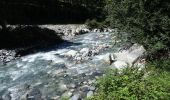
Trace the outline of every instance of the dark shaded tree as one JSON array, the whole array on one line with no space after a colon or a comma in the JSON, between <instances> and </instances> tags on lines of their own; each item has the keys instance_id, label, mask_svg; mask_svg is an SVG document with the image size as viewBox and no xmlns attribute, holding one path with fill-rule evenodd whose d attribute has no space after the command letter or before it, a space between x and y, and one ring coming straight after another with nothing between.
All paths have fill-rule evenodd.
<instances>
[{"instance_id":1,"label":"dark shaded tree","mask_svg":"<svg viewBox=\"0 0 170 100\"><path fill-rule=\"evenodd\" d=\"M168 57L170 49L169 44L170 46L170 1L168 0L106 0L107 6L106 4L105 10L107 11L108 15L106 20L110 22L110 26L114 28L117 28L122 31L128 33L128 39L129 41L134 43L136 42L141 44L144 45L148 52L149 56L150 54L150 58L154 58L159 59L162 57Z\"/></svg>"}]
</instances>

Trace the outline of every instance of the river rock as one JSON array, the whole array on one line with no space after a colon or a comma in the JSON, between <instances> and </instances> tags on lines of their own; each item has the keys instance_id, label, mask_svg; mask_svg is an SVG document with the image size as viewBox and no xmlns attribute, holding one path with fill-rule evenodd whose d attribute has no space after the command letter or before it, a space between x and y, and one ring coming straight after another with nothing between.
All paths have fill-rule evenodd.
<instances>
[{"instance_id":1,"label":"river rock","mask_svg":"<svg viewBox=\"0 0 170 100\"><path fill-rule=\"evenodd\" d=\"M33 89L28 92L27 92L25 96L26 96L25 99L23 97L22 100L42 100L42 94L40 90L35 88L33 88Z\"/></svg>"},{"instance_id":2,"label":"river rock","mask_svg":"<svg viewBox=\"0 0 170 100\"><path fill-rule=\"evenodd\" d=\"M2 96L2 100L12 100L11 94L12 93L8 91Z\"/></svg>"},{"instance_id":3,"label":"river rock","mask_svg":"<svg viewBox=\"0 0 170 100\"><path fill-rule=\"evenodd\" d=\"M127 67L129 65L124 61L116 61L110 66L113 68L121 69Z\"/></svg>"},{"instance_id":4,"label":"river rock","mask_svg":"<svg viewBox=\"0 0 170 100\"><path fill-rule=\"evenodd\" d=\"M110 53L108 53L104 55L102 59L107 63L111 65L115 60L116 57L114 57L116 56Z\"/></svg>"},{"instance_id":5,"label":"river rock","mask_svg":"<svg viewBox=\"0 0 170 100\"><path fill-rule=\"evenodd\" d=\"M68 89L66 85L62 83L60 83L59 86L59 90L62 92L69 90Z\"/></svg>"},{"instance_id":6,"label":"river rock","mask_svg":"<svg viewBox=\"0 0 170 100\"><path fill-rule=\"evenodd\" d=\"M7 50L3 49L1 50L0 51L0 63L6 63L11 61L15 59L16 53L14 50Z\"/></svg>"},{"instance_id":7,"label":"river rock","mask_svg":"<svg viewBox=\"0 0 170 100\"><path fill-rule=\"evenodd\" d=\"M80 94L76 94L72 96L70 100L81 100L81 98Z\"/></svg>"},{"instance_id":8,"label":"river rock","mask_svg":"<svg viewBox=\"0 0 170 100\"><path fill-rule=\"evenodd\" d=\"M76 88L76 85L72 83L66 86L69 88L73 88L72 89Z\"/></svg>"},{"instance_id":9,"label":"river rock","mask_svg":"<svg viewBox=\"0 0 170 100\"><path fill-rule=\"evenodd\" d=\"M94 91L96 88L92 86L91 85L89 89L92 91Z\"/></svg>"},{"instance_id":10,"label":"river rock","mask_svg":"<svg viewBox=\"0 0 170 100\"><path fill-rule=\"evenodd\" d=\"M76 56L77 52L78 51L72 50L69 51L65 54L63 55L67 56L72 57Z\"/></svg>"},{"instance_id":11,"label":"river rock","mask_svg":"<svg viewBox=\"0 0 170 100\"><path fill-rule=\"evenodd\" d=\"M84 48L80 50L80 54L81 52L83 57L88 56L90 49L88 48Z\"/></svg>"},{"instance_id":12,"label":"river rock","mask_svg":"<svg viewBox=\"0 0 170 100\"><path fill-rule=\"evenodd\" d=\"M87 33L91 32L90 31L89 29L85 28L83 29L82 30L82 34Z\"/></svg>"},{"instance_id":13,"label":"river rock","mask_svg":"<svg viewBox=\"0 0 170 100\"><path fill-rule=\"evenodd\" d=\"M53 96L55 97L51 97L50 100L59 100L60 96Z\"/></svg>"},{"instance_id":14,"label":"river rock","mask_svg":"<svg viewBox=\"0 0 170 100\"><path fill-rule=\"evenodd\" d=\"M93 95L93 91L89 91L87 94L87 98L91 97Z\"/></svg>"},{"instance_id":15,"label":"river rock","mask_svg":"<svg viewBox=\"0 0 170 100\"><path fill-rule=\"evenodd\" d=\"M115 56L116 54L116 60L119 62L115 62L116 67L118 65L125 65L125 63L131 66L135 63L138 61L136 60L138 60L143 56L144 56L146 50L145 50L143 46L136 44L135 44L127 50L123 50L122 52L114 53Z\"/></svg>"},{"instance_id":16,"label":"river rock","mask_svg":"<svg viewBox=\"0 0 170 100\"><path fill-rule=\"evenodd\" d=\"M67 98L71 97L73 93L69 91L67 91L61 95L63 96L61 97L67 97Z\"/></svg>"},{"instance_id":17,"label":"river rock","mask_svg":"<svg viewBox=\"0 0 170 100\"><path fill-rule=\"evenodd\" d=\"M80 86L80 90L84 92L86 92L90 90L90 86L86 85L85 85L81 87Z\"/></svg>"}]
</instances>

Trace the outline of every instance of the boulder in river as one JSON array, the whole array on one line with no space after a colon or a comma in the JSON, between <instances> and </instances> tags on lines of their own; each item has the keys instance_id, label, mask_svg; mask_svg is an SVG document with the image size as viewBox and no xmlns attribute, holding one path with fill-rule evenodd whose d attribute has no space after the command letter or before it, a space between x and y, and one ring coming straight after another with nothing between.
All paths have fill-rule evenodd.
<instances>
[{"instance_id":1,"label":"boulder in river","mask_svg":"<svg viewBox=\"0 0 170 100\"><path fill-rule=\"evenodd\" d=\"M117 68L121 68L127 66L132 66L133 65L145 55L145 51L146 51L143 46L136 44L135 44L127 50L123 50L122 52L114 53L115 57L116 56L115 60L117 61L115 61L113 66L115 66Z\"/></svg>"},{"instance_id":2,"label":"boulder in river","mask_svg":"<svg viewBox=\"0 0 170 100\"><path fill-rule=\"evenodd\" d=\"M76 56L77 52L78 51L72 50L71 50L64 54L65 56L72 57Z\"/></svg>"},{"instance_id":3,"label":"boulder in river","mask_svg":"<svg viewBox=\"0 0 170 100\"><path fill-rule=\"evenodd\" d=\"M87 98L91 97L93 95L93 91L89 91L87 94Z\"/></svg>"},{"instance_id":4,"label":"boulder in river","mask_svg":"<svg viewBox=\"0 0 170 100\"><path fill-rule=\"evenodd\" d=\"M112 53L108 53L103 56L103 60L110 65L115 61L115 55L111 54Z\"/></svg>"},{"instance_id":5,"label":"boulder in river","mask_svg":"<svg viewBox=\"0 0 170 100\"><path fill-rule=\"evenodd\" d=\"M80 94L76 94L72 96L70 100L81 100L81 98Z\"/></svg>"}]
</instances>

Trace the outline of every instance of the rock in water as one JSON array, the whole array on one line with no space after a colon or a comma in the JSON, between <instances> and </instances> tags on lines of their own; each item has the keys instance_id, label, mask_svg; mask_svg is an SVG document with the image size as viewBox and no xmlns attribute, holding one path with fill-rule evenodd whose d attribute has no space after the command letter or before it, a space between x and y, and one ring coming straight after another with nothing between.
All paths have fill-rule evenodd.
<instances>
[{"instance_id":1,"label":"rock in water","mask_svg":"<svg viewBox=\"0 0 170 100\"><path fill-rule=\"evenodd\" d=\"M114 62L115 67L117 68L121 68L127 66L127 65L131 66L137 62L144 54L146 50L145 51L144 47L137 44L135 44L127 50L121 51L123 52L114 53L115 56L116 54L116 60L118 61Z\"/></svg>"},{"instance_id":2,"label":"rock in water","mask_svg":"<svg viewBox=\"0 0 170 100\"><path fill-rule=\"evenodd\" d=\"M26 94L26 100L42 100L42 94L40 90L35 88L33 89L29 92Z\"/></svg>"},{"instance_id":3,"label":"rock in water","mask_svg":"<svg viewBox=\"0 0 170 100\"><path fill-rule=\"evenodd\" d=\"M2 100L12 100L11 94L12 93L8 91L2 96Z\"/></svg>"},{"instance_id":4,"label":"rock in water","mask_svg":"<svg viewBox=\"0 0 170 100\"><path fill-rule=\"evenodd\" d=\"M88 48L84 48L80 50L80 53L82 53L82 56L85 56L83 57L88 56L90 49Z\"/></svg>"},{"instance_id":5,"label":"rock in water","mask_svg":"<svg viewBox=\"0 0 170 100\"><path fill-rule=\"evenodd\" d=\"M72 92L68 91L64 93L63 93L62 97L71 97L72 96Z\"/></svg>"},{"instance_id":6,"label":"rock in water","mask_svg":"<svg viewBox=\"0 0 170 100\"><path fill-rule=\"evenodd\" d=\"M76 56L77 52L78 51L72 50L69 51L65 54L63 55L67 56L72 57Z\"/></svg>"},{"instance_id":7,"label":"rock in water","mask_svg":"<svg viewBox=\"0 0 170 100\"><path fill-rule=\"evenodd\" d=\"M103 60L110 65L114 62L115 58L115 56L109 53L108 53L103 56Z\"/></svg>"},{"instance_id":8,"label":"rock in water","mask_svg":"<svg viewBox=\"0 0 170 100\"><path fill-rule=\"evenodd\" d=\"M93 95L93 91L89 91L87 94L87 98L91 97Z\"/></svg>"},{"instance_id":9,"label":"rock in water","mask_svg":"<svg viewBox=\"0 0 170 100\"><path fill-rule=\"evenodd\" d=\"M70 100L81 100L80 94L74 94L76 95L72 96Z\"/></svg>"},{"instance_id":10,"label":"rock in water","mask_svg":"<svg viewBox=\"0 0 170 100\"><path fill-rule=\"evenodd\" d=\"M114 65L110 65L113 66L114 68L118 68L119 69L127 67L128 64L124 61L116 61L112 64Z\"/></svg>"}]
</instances>

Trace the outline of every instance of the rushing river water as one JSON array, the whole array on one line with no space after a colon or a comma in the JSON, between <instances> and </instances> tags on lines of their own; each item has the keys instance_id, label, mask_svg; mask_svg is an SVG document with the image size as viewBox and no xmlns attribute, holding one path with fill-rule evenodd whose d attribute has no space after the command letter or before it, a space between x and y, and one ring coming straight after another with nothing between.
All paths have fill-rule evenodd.
<instances>
[{"instance_id":1,"label":"rushing river water","mask_svg":"<svg viewBox=\"0 0 170 100\"><path fill-rule=\"evenodd\" d=\"M104 69L107 69L107 65L104 61L103 58L107 53L112 52L118 48L113 45L111 37L112 34L108 33L88 33L86 34L80 35L74 38L68 42L65 42L57 46L52 49L44 50L44 51L29 55L20 58L15 61L11 62L6 65L0 66L0 94L1 98L16 100L24 99L31 100L39 100L43 99L52 100L58 100L62 96L67 96L75 100L81 96L81 98L85 98L90 90L92 95L96 88L92 86L98 76L102 75Z\"/></svg>"}]
</instances>

